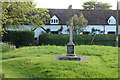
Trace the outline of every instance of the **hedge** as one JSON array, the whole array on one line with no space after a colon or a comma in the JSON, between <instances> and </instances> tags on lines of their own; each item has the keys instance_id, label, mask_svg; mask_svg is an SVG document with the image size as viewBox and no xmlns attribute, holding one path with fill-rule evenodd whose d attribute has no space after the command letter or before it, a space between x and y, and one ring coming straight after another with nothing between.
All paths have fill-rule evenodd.
<instances>
[{"instance_id":1,"label":"hedge","mask_svg":"<svg viewBox=\"0 0 120 80\"><path fill-rule=\"evenodd\" d=\"M11 43L12 41L12 44L16 46L16 47L27 46L30 44L34 44L35 41L34 38L35 33L32 31L5 31L8 33L5 33L2 37L2 41L5 42L6 42L6 41Z\"/></svg>"},{"instance_id":2,"label":"hedge","mask_svg":"<svg viewBox=\"0 0 120 80\"><path fill-rule=\"evenodd\" d=\"M69 41L69 35L65 34L41 34L39 37L39 44L42 45L55 45L62 46L67 45L67 44ZM98 36L97 34L93 43L93 45L100 45L111 46L115 46L115 34L98 34ZM74 35L73 38L73 42L77 45L90 45L92 40L94 36L95 35Z\"/></svg>"},{"instance_id":3,"label":"hedge","mask_svg":"<svg viewBox=\"0 0 120 80\"><path fill-rule=\"evenodd\" d=\"M118 47L120 47L120 34L118 34ZM115 41L115 43L116 43L116 42Z\"/></svg>"}]
</instances>

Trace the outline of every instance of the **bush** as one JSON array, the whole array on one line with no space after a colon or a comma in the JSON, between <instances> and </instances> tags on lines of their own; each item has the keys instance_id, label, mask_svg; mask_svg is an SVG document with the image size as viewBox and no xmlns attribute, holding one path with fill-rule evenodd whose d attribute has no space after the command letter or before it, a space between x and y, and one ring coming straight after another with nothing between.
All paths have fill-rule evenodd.
<instances>
[{"instance_id":1,"label":"bush","mask_svg":"<svg viewBox=\"0 0 120 80\"><path fill-rule=\"evenodd\" d=\"M119 38L118 41L119 39L118 44L119 48L120 46L120 33L118 37Z\"/></svg>"},{"instance_id":2,"label":"bush","mask_svg":"<svg viewBox=\"0 0 120 80\"><path fill-rule=\"evenodd\" d=\"M59 34L41 34L39 37L39 44L42 45L42 44L47 45L66 45L67 44L69 40L69 36L65 34L64 35L62 34L57 35Z\"/></svg>"},{"instance_id":3,"label":"bush","mask_svg":"<svg viewBox=\"0 0 120 80\"><path fill-rule=\"evenodd\" d=\"M42 44L46 45L50 44L51 45L61 45L62 46L67 45L67 44L69 41L69 35L65 34L41 34L39 37L39 44L42 45ZM113 34L103 34L105 35L101 34L100 34L96 35L96 36L93 42L93 45L101 45L110 46L114 46L115 44L115 35ZM73 35L73 42L77 45L90 45L94 36L95 35Z\"/></svg>"},{"instance_id":4,"label":"bush","mask_svg":"<svg viewBox=\"0 0 120 80\"><path fill-rule=\"evenodd\" d=\"M17 48L13 45L11 45L7 43L2 43L1 41L0 46L2 50L0 52L6 52L12 50Z\"/></svg>"},{"instance_id":5,"label":"bush","mask_svg":"<svg viewBox=\"0 0 120 80\"><path fill-rule=\"evenodd\" d=\"M2 38L2 41L5 42L5 41L13 43L15 46L16 44L16 47L24 46L28 46L30 44L34 44L35 40L34 39L34 32L32 31L6 31L8 32L4 34Z\"/></svg>"}]
</instances>

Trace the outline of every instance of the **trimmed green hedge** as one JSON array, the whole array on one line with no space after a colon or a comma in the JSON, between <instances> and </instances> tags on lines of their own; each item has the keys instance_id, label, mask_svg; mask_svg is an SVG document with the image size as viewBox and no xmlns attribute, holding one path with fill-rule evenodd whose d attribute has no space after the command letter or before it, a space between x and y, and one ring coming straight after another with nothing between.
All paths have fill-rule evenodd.
<instances>
[{"instance_id":1,"label":"trimmed green hedge","mask_svg":"<svg viewBox=\"0 0 120 80\"><path fill-rule=\"evenodd\" d=\"M34 38L35 33L32 31L5 31L8 32L4 34L2 38L2 41L5 42L6 42L6 41L11 43L12 41L13 45L16 45L16 47L27 46L30 44L34 44L35 41Z\"/></svg>"},{"instance_id":2,"label":"trimmed green hedge","mask_svg":"<svg viewBox=\"0 0 120 80\"><path fill-rule=\"evenodd\" d=\"M120 35L119 33L118 40L119 40L118 43L118 47L120 47Z\"/></svg>"},{"instance_id":3,"label":"trimmed green hedge","mask_svg":"<svg viewBox=\"0 0 120 80\"><path fill-rule=\"evenodd\" d=\"M62 46L67 45L67 44L69 41L69 35L65 34L41 34L39 37L39 44L42 45L42 44L45 45L57 45L60 46L58 45ZM101 34L98 34L98 36L97 34L93 43L93 45L100 45L111 46L115 46L115 34L103 34L105 35ZM94 36L95 35L74 35L73 38L74 39L73 42L77 45L90 45L92 40Z\"/></svg>"},{"instance_id":4,"label":"trimmed green hedge","mask_svg":"<svg viewBox=\"0 0 120 80\"><path fill-rule=\"evenodd\" d=\"M41 34L39 37L39 44L42 45L42 44L46 45L50 44L48 45L66 45L68 43L69 39L68 35L64 34L65 35L52 34Z\"/></svg>"}]
</instances>

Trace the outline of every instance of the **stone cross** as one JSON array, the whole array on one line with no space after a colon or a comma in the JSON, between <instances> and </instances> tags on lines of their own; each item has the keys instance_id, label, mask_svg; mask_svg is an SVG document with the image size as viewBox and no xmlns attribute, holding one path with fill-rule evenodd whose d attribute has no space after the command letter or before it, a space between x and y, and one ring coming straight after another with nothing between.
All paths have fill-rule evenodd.
<instances>
[{"instance_id":1,"label":"stone cross","mask_svg":"<svg viewBox=\"0 0 120 80\"><path fill-rule=\"evenodd\" d=\"M75 44L73 42L73 26L72 17L70 20L70 30L69 41L69 45Z\"/></svg>"},{"instance_id":2,"label":"stone cross","mask_svg":"<svg viewBox=\"0 0 120 80\"><path fill-rule=\"evenodd\" d=\"M75 56L74 49L73 36L73 32L72 34L73 30L73 26L72 17L70 20L70 30L69 43L67 45L67 56ZM69 8L71 11L72 7L71 5L70 5L71 8Z\"/></svg>"}]
</instances>

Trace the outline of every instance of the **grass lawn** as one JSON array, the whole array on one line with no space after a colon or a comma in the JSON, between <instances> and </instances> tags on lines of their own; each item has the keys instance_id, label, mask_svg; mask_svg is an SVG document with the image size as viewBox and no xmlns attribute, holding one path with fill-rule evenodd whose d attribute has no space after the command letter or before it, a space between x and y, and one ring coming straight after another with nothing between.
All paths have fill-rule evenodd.
<instances>
[{"instance_id":1,"label":"grass lawn","mask_svg":"<svg viewBox=\"0 0 120 80\"><path fill-rule=\"evenodd\" d=\"M66 54L67 50L67 47L65 46L51 46L47 45L49 46L39 46L25 47L19 48L15 50L10 50L12 51L2 53L2 74L4 74L4 77L7 78L117 78L118 76L118 49L117 47L105 46L86 46L88 45L75 46L75 53L83 56L87 56L87 60L88 62L70 61L55 61L54 58L59 55L64 54Z\"/></svg>"}]
</instances>

